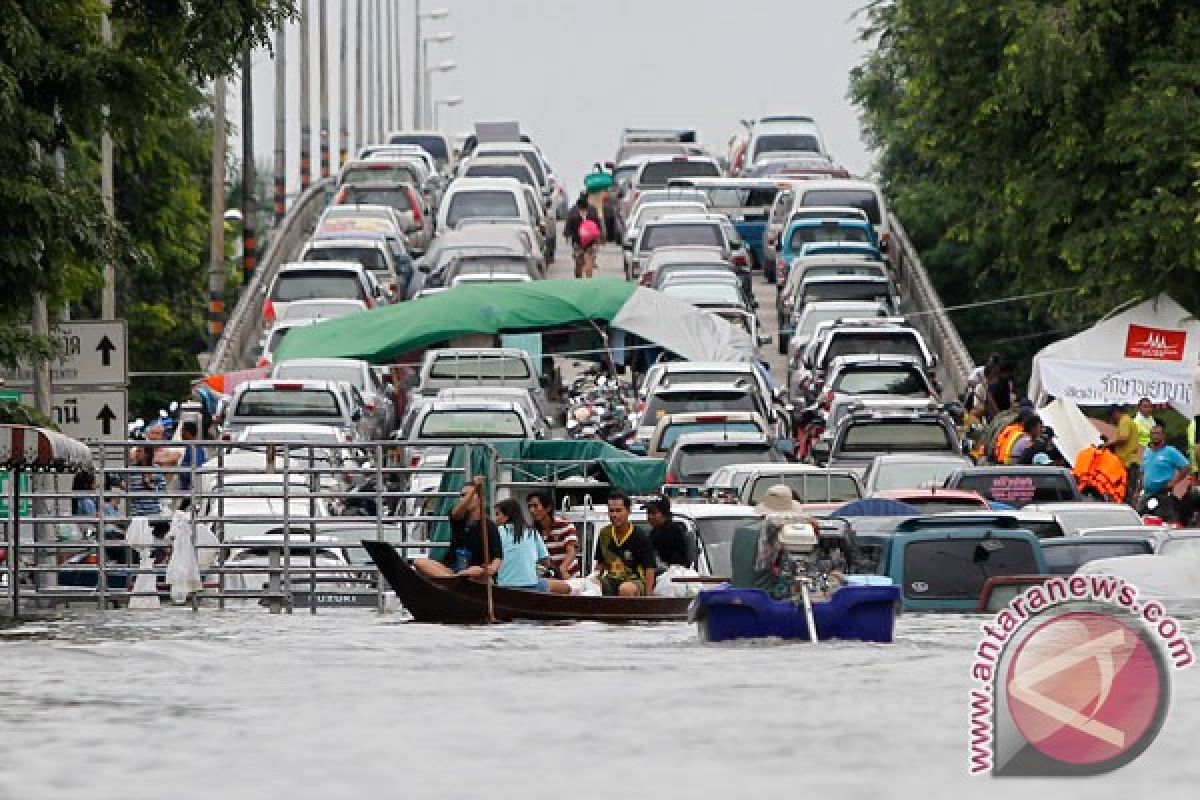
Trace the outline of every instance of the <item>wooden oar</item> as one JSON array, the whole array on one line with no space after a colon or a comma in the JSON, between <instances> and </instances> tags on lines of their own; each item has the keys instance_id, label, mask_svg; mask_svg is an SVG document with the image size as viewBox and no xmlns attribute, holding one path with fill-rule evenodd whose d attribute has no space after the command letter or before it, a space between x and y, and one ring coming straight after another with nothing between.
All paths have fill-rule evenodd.
<instances>
[{"instance_id":1,"label":"wooden oar","mask_svg":"<svg viewBox=\"0 0 1200 800\"><path fill-rule=\"evenodd\" d=\"M491 561L489 543L490 535L487 526L488 519L486 513L484 501L484 477L477 476L473 479L479 512L479 521L482 543L484 561L483 574L487 607L487 615L486 622L490 624L495 622L492 578L488 572Z\"/></svg>"}]
</instances>

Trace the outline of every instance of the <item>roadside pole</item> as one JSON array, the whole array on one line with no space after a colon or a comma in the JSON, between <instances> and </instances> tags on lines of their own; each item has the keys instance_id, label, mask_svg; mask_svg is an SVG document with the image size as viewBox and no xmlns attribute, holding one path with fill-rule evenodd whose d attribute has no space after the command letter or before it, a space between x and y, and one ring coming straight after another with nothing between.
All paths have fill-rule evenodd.
<instances>
[{"instance_id":1,"label":"roadside pole","mask_svg":"<svg viewBox=\"0 0 1200 800\"><path fill-rule=\"evenodd\" d=\"M209 289L210 293L209 316L209 330L210 340L214 345L223 332L224 316L223 298L225 284L224 243L225 109L226 79L218 76L214 82L214 102L211 168Z\"/></svg>"},{"instance_id":2,"label":"roadside pole","mask_svg":"<svg viewBox=\"0 0 1200 800\"><path fill-rule=\"evenodd\" d=\"M309 0L300 0L300 88L299 111L301 122L300 157L301 191L306 190L311 183L311 118L310 97L309 26Z\"/></svg>"},{"instance_id":3,"label":"roadside pole","mask_svg":"<svg viewBox=\"0 0 1200 800\"><path fill-rule=\"evenodd\" d=\"M248 46L244 50L242 58L241 92L242 96L242 174L243 190L242 203L243 225L243 287L248 286L257 266L256 232L257 205L255 196L257 180L254 150L253 95L252 70L252 48Z\"/></svg>"},{"instance_id":4,"label":"roadside pole","mask_svg":"<svg viewBox=\"0 0 1200 800\"><path fill-rule=\"evenodd\" d=\"M286 216L286 182L287 166L286 162L287 112L286 26L281 22L275 33L274 42L275 71L274 80L275 104L274 178L274 222L276 227L281 226Z\"/></svg>"},{"instance_id":5,"label":"roadside pole","mask_svg":"<svg viewBox=\"0 0 1200 800\"><path fill-rule=\"evenodd\" d=\"M339 138L338 151L339 155L337 165L339 169L344 165L348 157L349 139L349 108L347 67L348 47L348 0L341 0L339 19L339 55L338 78Z\"/></svg>"},{"instance_id":6,"label":"roadside pole","mask_svg":"<svg viewBox=\"0 0 1200 800\"><path fill-rule=\"evenodd\" d=\"M105 126L101 136L101 194L106 211L111 219L114 215L114 159L112 138L108 130L107 120L110 110L105 106L102 111L105 118ZM110 320L116 317L115 298L115 265L110 262L104 265L103 277L104 281L101 299L101 319ZM105 45L112 45L112 29L109 17L106 12L101 18L101 32L102 40ZM106 7L111 7L111 2L106 0Z\"/></svg>"},{"instance_id":7,"label":"roadside pole","mask_svg":"<svg viewBox=\"0 0 1200 800\"><path fill-rule=\"evenodd\" d=\"M355 109L355 152L361 149L367 142L364 125L364 106L365 102L363 80L364 41L363 26L363 7L365 0L355 0L355 22L356 36L355 59L354 95Z\"/></svg>"},{"instance_id":8,"label":"roadside pole","mask_svg":"<svg viewBox=\"0 0 1200 800\"><path fill-rule=\"evenodd\" d=\"M319 63L318 67L319 73L320 175L322 179L329 177L330 171L330 130L328 64L328 12L326 0L318 0L318 28L319 46L318 51Z\"/></svg>"}]
</instances>

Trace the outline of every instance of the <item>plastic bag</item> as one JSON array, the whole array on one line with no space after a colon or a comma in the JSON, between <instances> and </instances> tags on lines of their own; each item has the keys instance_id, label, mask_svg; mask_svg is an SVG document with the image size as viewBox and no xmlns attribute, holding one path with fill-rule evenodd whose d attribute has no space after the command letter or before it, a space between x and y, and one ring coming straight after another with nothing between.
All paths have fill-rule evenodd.
<instances>
[{"instance_id":1,"label":"plastic bag","mask_svg":"<svg viewBox=\"0 0 1200 800\"><path fill-rule=\"evenodd\" d=\"M571 587L572 594L584 596L602 596L602 589L600 583L590 576L584 577L571 578L567 580Z\"/></svg>"},{"instance_id":2,"label":"plastic bag","mask_svg":"<svg viewBox=\"0 0 1200 800\"><path fill-rule=\"evenodd\" d=\"M699 591L701 584L689 582L675 582L673 578L696 577L700 575L696 570L676 565L672 565L656 576L652 595L659 597L692 597Z\"/></svg>"},{"instance_id":3,"label":"plastic bag","mask_svg":"<svg viewBox=\"0 0 1200 800\"><path fill-rule=\"evenodd\" d=\"M156 543L148 519L144 517L133 517L125 536L126 543L139 551L139 567L144 568L152 566L154 562L152 546ZM156 593L157 589L156 577L155 573L143 573L136 576L128 606L132 610L140 610L159 609L160 601Z\"/></svg>"},{"instance_id":4,"label":"plastic bag","mask_svg":"<svg viewBox=\"0 0 1200 800\"><path fill-rule=\"evenodd\" d=\"M172 550L166 573L167 580L170 585L172 600L177 603L185 602L189 594L202 588L194 543L192 526L187 513L176 510L173 515L169 535L172 542Z\"/></svg>"}]
</instances>

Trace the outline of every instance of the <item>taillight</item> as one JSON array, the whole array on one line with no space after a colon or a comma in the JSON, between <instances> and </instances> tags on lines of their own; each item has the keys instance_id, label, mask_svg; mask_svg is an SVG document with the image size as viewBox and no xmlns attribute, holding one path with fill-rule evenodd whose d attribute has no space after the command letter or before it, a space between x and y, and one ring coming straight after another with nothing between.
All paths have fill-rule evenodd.
<instances>
[{"instance_id":1,"label":"taillight","mask_svg":"<svg viewBox=\"0 0 1200 800\"><path fill-rule=\"evenodd\" d=\"M636 405L635 411L639 413L645 411L646 404L644 400L639 400Z\"/></svg>"},{"instance_id":2,"label":"taillight","mask_svg":"<svg viewBox=\"0 0 1200 800\"><path fill-rule=\"evenodd\" d=\"M232 441L232 437L231 434L227 432L220 433L220 440L227 442Z\"/></svg>"},{"instance_id":3,"label":"taillight","mask_svg":"<svg viewBox=\"0 0 1200 800\"><path fill-rule=\"evenodd\" d=\"M409 457L409 467L414 468L419 466L420 458L419 456L414 455Z\"/></svg>"},{"instance_id":4,"label":"taillight","mask_svg":"<svg viewBox=\"0 0 1200 800\"><path fill-rule=\"evenodd\" d=\"M891 235L889 232L885 232L881 238L881 249L885 251L890 248Z\"/></svg>"},{"instance_id":5,"label":"taillight","mask_svg":"<svg viewBox=\"0 0 1200 800\"><path fill-rule=\"evenodd\" d=\"M367 413L371 413L375 412L376 408L376 404L372 402L364 402L364 409Z\"/></svg>"},{"instance_id":6,"label":"taillight","mask_svg":"<svg viewBox=\"0 0 1200 800\"><path fill-rule=\"evenodd\" d=\"M739 267L747 267L749 264L747 257L743 254L735 254L733 257L733 262L734 266Z\"/></svg>"},{"instance_id":7,"label":"taillight","mask_svg":"<svg viewBox=\"0 0 1200 800\"><path fill-rule=\"evenodd\" d=\"M364 298L364 304L366 309L370 310L373 306L371 298L367 297L368 298Z\"/></svg>"},{"instance_id":8,"label":"taillight","mask_svg":"<svg viewBox=\"0 0 1200 800\"><path fill-rule=\"evenodd\" d=\"M271 298L264 299L262 314L264 321L269 323L274 321L276 317L275 309Z\"/></svg>"},{"instance_id":9,"label":"taillight","mask_svg":"<svg viewBox=\"0 0 1200 800\"><path fill-rule=\"evenodd\" d=\"M819 404L822 409L828 411L832 403L834 396L834 391L829 388L822 396Z\"/></svg>"},{"instance_id":10,"label":"taillight","mask_svg":"<svg viewBox=\"0 0 1200 800\"><path fill-rule=\"evenodd\" d=\"M420 201L414 190L408 189L407 193L412 210L414 222L421 225L423 218L420 206Z\"/></svg>"},{"instance_id":11,"label":"taillight","mask_svg":"<svg viewBox=\"0 0 1200 800\"><path fill-rule=\"evenodd\" d=\"M673 485L678 483L678 477L673 473L668 473L665 479L665 483L669 485Z\"/></svg>"},{"instance_id":12,"label":"taillight","mask_svg":"<svg viewBox=\"0 0 1200 800\"><path fill-rule=\"evenodd\" d=\"M271 366L271 359L264 355L265 356L260 356L256 363L256 367L262 368Z\"/></svg>"}]
</instances>

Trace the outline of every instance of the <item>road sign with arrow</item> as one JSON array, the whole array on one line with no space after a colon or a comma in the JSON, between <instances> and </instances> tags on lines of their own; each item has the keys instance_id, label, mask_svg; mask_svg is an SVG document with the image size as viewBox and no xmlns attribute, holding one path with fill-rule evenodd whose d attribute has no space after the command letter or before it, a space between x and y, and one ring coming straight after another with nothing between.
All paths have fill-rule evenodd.
<instances>
[{"instance_id":1,"label":"road sign with arrow","mask_svg":"<svg viewBox=\"0 0 1200 800\"><path fill-rule=\"evenodd\" d=\"M125 389L94 389L86 388L74 390L56 388L51 397L51 420L56 423L64 434L84 441L119 440L126 438L125 420L127 420L127 398ZM30 405L33 401L32 392L28 391L24 393L24 402Z\"/></svg>"},{"instance_id":2,"label":"road sign with arrow","mask_svg":"<svg viewBox=\"0 0 1200 800\"><path fill-rule=\"evenodd\" d=\"M59 322L50 334L60 345L60 357L51 362L51 379L54 386L125 386L128 380L125 320L81 320ZM0 376L7 385L22 387L33 386L33 370L23 363L17 370L0 371Z\"/></svg>"}]
</instances>

